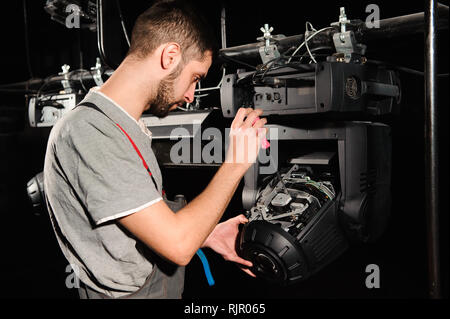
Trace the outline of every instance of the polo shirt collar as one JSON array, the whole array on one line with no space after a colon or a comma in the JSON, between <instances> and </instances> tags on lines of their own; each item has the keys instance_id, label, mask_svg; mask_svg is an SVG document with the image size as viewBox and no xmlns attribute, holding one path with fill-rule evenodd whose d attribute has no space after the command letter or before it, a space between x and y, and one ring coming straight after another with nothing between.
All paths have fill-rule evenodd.
<instances>
[{"instance_id":1,"label":"polo shirt collar","mask_svg":"<svg viewBox=\"0 0 450 319\"><path fill-rule=\"evenodd\" d=\"M85 97L85 101L91 102L98 106L110 119L122 126L127 132L134 132L139 131L139 134L145 133L143 134L151 140L153 134L147 128L142 120L137 121L122 107L112 99L103 93L99 91L99 87L93 87Z\"/></svg>"}]
</instances>

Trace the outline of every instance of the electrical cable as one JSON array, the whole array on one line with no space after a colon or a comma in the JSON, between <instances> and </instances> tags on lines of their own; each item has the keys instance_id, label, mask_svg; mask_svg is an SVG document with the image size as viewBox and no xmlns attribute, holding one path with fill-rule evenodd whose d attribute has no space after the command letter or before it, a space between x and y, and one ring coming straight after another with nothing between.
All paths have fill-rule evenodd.
<instances>
[{"instance_id":1,"label":"electrical cable","mask_svg":"<svg viewBox=\"0 0 450 319\"><path fill-rule=\"evenodd\" d=\"M292 58L293 58L298 51L302 48L305 43L314 37L318 34L326 30L333 29L335 28L333 27L326 27L317 31L303 41L297 48L288 60L287 63L290 63Z\"/></svg>"},{"instance_id":2,"label":"electrical cable","mask_svg":"<svg viewBox=\"0 0 450 319\"><path fill-rule=\"evenodd\" d=\"M324 50L332 50L334 49L330 46L320 46L309 49L312 54L313 53L317 51ZM299 60L300 64L303 59L304 58L309 55L308 51L300 56L294 56L300 58ZM331 54L314 54L314 57L321 56L328 56Z\"/></svg>"},{"instance_id":3,"label":"electrical cable","mask_svg":"<svg viewBox=\"0 0 450 319\"><path fill-rule=\"evenodd\" d=\"M310 56L312 61L317 64L317 62L311 52L308 45L308 41L309 39L307 37L308 29L308 25L310 25L311 27L311 31L316 32L318 31L312 26L312 24L310 22L306 22L305 25L305 46Z\"/></svg>"},{"instance_id":4,"label":"electrical cable","mask_svg":"<svg viewBox=\"0 0 450 319\"><path fill-rule=\"evenodd\" d=\"M28 70L30 78L33 78L33 73L31 65L30 50L29 44L28 29L28 18L27 11L26 0L23 0L23 4L24 24L24 29L25 45L26 55Z\"/></svg>"},{"instance_id":5,"label":"electrical cable","mask_svg":"<svg viewBox=\"0 0 450 319\"><path fill-rule=\"evenodd\" d=\"M190 111L190 109L188 108L184 108L180 106L178 106L177 109L184 111Z\"/></svg>"},{"instance_id":6,"label":"electrical cable","mask_svg":"<svg viewBox=\"0 0 450 319\"><path fill-rule=\"evenodd\" d=\"M214 279L213 279L208 261L206 257L206 256L201 249L198 249L196 253L197 255L200 259L203 265L204 271L205 271L205 275L207 279L209 286L213 286L215 283Z\"/></svg>"},{"instance_id":7,"label":"electrical cable","mask_svg":"<svg viewBox=\"0 0 450 319\"><path fill-rule=\"evenodd\" d=\"M261 81L264 77L265 77L266 73L273 69L272 68L272 67L277 61L282 59L283 57L284 59L284 55L279 55L281 56L272 59L258 66L255 73L253 74L252 78L252 82L255 83L255 78L260 75L261 70L263 70L263 72L260 78Z\"/></svg>"},{"instance_id":8,"label":"electrical cable","mask_svg":"<svg viewBox=\"0 0 450 319\"><path fill-rule=\"evenodd\" d=\"M89 92L88 91L88 90L85 86L83 80L83 74L88 73L92 76L92 73L90 71L83 69L80 69L72 71L70 75L68 76L71 77L72 75L72 73L79 73L79 75L78 80L82 87L85 93Z\"/></svg>"},{"instance_id":9,"label":"electrical cable","mask_svg":"<svg viewBox=\"0 0 450 319\"><path fill-rule=\"evenodd\" d=\"M200 98L205 97L210 95L210 93L208 93L204 94L194 95L195 98Z\"/></svg>"},{"instance_id":10,"label":"electrical cable","mask_svg":"<svg viewBox=\"0 0 450 319\"><path fill-rule=\"evenodd\" d=\"M124 20L122 13L121 7L119 1L120 0L116 0L116 4L119 15L120 20L124 36L126 41L128 45L129 48L130 46L130 41L127 30L125 25Z\"/></svg>"},{"instance_id":11,"label":"electrical cable","mask_svg":"<svg viewBox=\"0 0 450 319\"><path fill-rule=\"evenodd\" d=\"M84 69L84 61L83 56L82 43L81 36L82 30L83 29L79 28L76 34L77 34L77 42L79 53L79 69Z\"/></svg>"},{"instance_id":12,"label":"electrical cable","mask_svg":"<svg viewBox=\"0 0 450 319\"><path fill-rule=\"evenodd\" d=\"M284 59L288 59L288 57L285 52L284 54L282 54L278 57L270 60L263 64L258 67L257 71L253 74L252 79L253 83L255 83L255 80L257 76L259 76L259 80L262 82L268 72L277 70L278 69L282 68L289 67L302 71L311 71L312 67L296 63L282 63L277 65L277 62L282 60ZM259 73L262 70L264 70L261 76Z\"/></svg>"},{"instance_id":13,"label":"electrical cable","mask_svg":"<svg viewBox=\"0 0 450 319\"><path fill-rule=\"evenodd\" d=\"M42 84L38 90L36 95L38 99L40 97L41 93L45 87L49 85L50 83L55 82L59 82L61 81L53 80L54 81L50 80L55 76L51 75L52 76L49 76L44 79L44 83Z\"/></svg>"},{"instance_id":14,"label":"electrical cable","mask_svg":"<svg viewBox=\"0 0 450 319\"><path fill-rule=\"evenodd\" d=\"M195 92L200 92L216 90L220 89L223 81L224 75L225 77L226 70L227 69L223 68L222 76L220 81L217 86L213 87L203 88L196 89Z\"/></svg>"},{"instance_id":15,"label":"electrical cable","mask_svg":"<svg viewBox=\"0 0 450 319\"><path fill-rule=\"evenodd\" d=\"M223 80L224 77L226 73L226 69L224 67L222 71L222 76L220 81L219 82L216 87L201 88L201 85L199 81L198 85L200 87L193 92L203 92L208 91L219 90L221 87ZM205 97L210 95L212 93L207 93L205 94L201 94L195 95L194 93L194 98L200 98ZM189 110L181 107L177 107L181 110L187 111Z\"/></svg>"},{"instance_id":16,"label":"electrical cable","mask_svg":"<svg viewBox=\"0 0 450 319\"><path fill-rule=\"evenodd\" d=\"M113 68L110 66L114 66L114 69L117 68L117 65L111 63L110 59L107 56L105 52L104 41L104 6L103 8L104 3L103 0L96 0L96 5L97 9L96 12L97 42L98 50L102 63L108 68Z\"/></svg>"}]
</instances>

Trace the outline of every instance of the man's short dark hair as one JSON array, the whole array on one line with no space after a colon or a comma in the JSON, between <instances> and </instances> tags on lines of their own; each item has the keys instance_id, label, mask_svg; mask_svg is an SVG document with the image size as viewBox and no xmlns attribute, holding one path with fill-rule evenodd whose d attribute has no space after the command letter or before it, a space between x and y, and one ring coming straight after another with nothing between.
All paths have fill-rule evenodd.
<instances>
[{"instance_id":1,"label":"man's short dark hair","mask_svg":"<svg viewBox=\"0 0 450 319\"><path fill-rule=\"evenodd\" d=\"M193 59L202 60L206 51L211 51L214 55L217 49L215 38L205 19L197 13L195 9L185 1L173 0L161 0L155 2L152 6L140 15L137 19L132 32L130 48L127 55L135 55L141 59L154 52L154 50L164 43L173 42L180 44L184 62Z\"/></svg>"}]
</instances>

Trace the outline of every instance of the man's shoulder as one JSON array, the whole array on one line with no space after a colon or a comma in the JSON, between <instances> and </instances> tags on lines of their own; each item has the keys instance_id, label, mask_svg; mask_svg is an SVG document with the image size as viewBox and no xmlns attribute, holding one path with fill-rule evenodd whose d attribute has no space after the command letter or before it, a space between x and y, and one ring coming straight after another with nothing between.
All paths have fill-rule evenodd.
<instances>
[{"instance_id":1,"label":"man's shoulder","mask_svg":"<svg viewBox=\"0 0 450 319\"><path fill-rule=\"evenodd\" d=\"M51 131L50 140L52 143L56 143L70 139L77 138L84 138L95 137L91 135L93 134L109 135L117 133L111 120L100 112L94 109L80 106L70 111L55 124Z\"/></svg>"}]
</instances>

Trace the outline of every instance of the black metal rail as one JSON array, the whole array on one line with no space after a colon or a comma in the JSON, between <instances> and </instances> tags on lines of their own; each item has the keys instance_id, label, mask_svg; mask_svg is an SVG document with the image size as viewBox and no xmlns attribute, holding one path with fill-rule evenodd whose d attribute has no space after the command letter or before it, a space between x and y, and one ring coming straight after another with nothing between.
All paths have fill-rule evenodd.
<instances>
[{"instance_id":1,"label":"black metal rail","mask_svg":"<svg viewBox=\"0 0 450 319\"><path fill-rule=\"evenodd\" d=\"M437 30L438 26L437 11L437 0L425 0L425 31L424 35L425 43L425 82L425 153L425 181L427 224L427 233L429 276L429 296L434 299L441 298L440 268L439 237L439 205L438 172L439 168L438 159L438 132L437 109L438 104L437 87Z\"/></svg>"}]
</instances>

